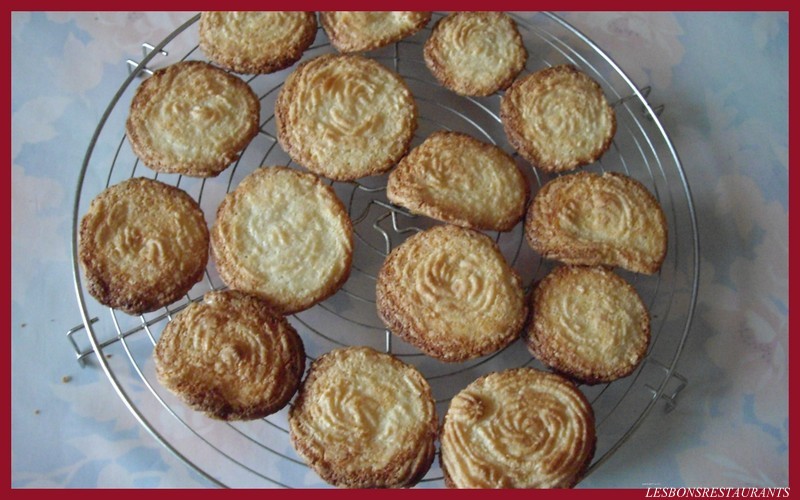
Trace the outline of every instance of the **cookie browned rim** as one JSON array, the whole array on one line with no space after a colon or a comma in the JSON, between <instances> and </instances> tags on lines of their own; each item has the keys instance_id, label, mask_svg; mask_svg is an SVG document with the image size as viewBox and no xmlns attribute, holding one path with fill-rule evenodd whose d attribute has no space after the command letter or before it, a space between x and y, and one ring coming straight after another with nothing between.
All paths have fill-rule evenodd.
<instances>
[{"instance_id":1,"label":"cookie browned rim","mask_svg":"<svg viewBox=\"0 0 800 500\"><path fill-rule=\"evenodd\" d=\"M461 95L474 96L486 96L508 87L522 70L527 59L527 52L516 24L510 16L502 12L456 12L448 15L437 22L424 46L424 59L427 66L438 81L445 87Z\"/></svg>"},{"instance_id":2,"label":"cookie browned rim","mask_svg":"<svg viewBox=\"0 0 800 500\"><path fill-rule=\"evenodd\" d=\"M256 295L266 301L277 311L287 314L304 310L334 294L349 277L353 252L353 235L352 224L344 206L331 187L312 174L285 167L260 167L242 180L235 190L228 194L218 208L217 217L211 232L211 243L217 269L223 281L230 287Z\"/></svg>"},{"instance_id":3,"label":"cookie browned rim","mask_svg":"<svg viewBox=\"0 0 800 500\"><path fill-rule=\"evenodd\" d=\"M413 486L426 474L434 458L438 421L430 386L418 370L390 355L365 347L351 347L333 350L317 359L311 366L290 411L289 420L291 441L295 449L324 480L336 486L358 488L392 488Z\"/></svg>"},{"instance_id":4,"label":"cookie browned rim","mask_svg":"<svg viewBox=\"0 0 800 500\"><path fill-rule=\"evenodd\" d=\"M558 177L545 184L535 196L527 212L525 223L526 238L532 248L547 258L558 260L567 264L616 266L635 272L650 274L658 272L666 256L668 228L666 218L657 200L642 183L624 174L608 172L602 174L581 172Z\"/></svg>"},{"instance_id":5,"label":"cookie browned rim","mask_svg":"<svg viewBox=\"0 0 800 500\"><path fill-rule=\"evenodd\" d=\"M374 60L358 55L327 54L302 63L288 76L275 104L275 115L278 138L281 145L293 160L310 171L334 180L347 181L384 172L389 169L407 152L417 126L417 108L412 93L400 76Z\"/></svg>"},{"instance_id":6,"label":"cookie browned rim","mask_svg":"<svg viewBox=\"0 0 800 500\"><path fill-rule=\"evenodd\" d=\"M526 318L527 310L520 278L508 264L496 244L487 236L476 231L451 225L441 225L413 235L390 253L377 275L376 302L379 316L392 332L431 356L446 362L460 362L495 352L505 347L517 338Z\"/></svg>"},{"instance_id":7,"label":"cookie browned rim","mask_svg":"<svg viewBox=\"0 0 800 500\"><path fill-rule=\"evenodd\" d=\"M139 314L156 310L181 298L202 278L208 260L209 234L203 212L195 200L181 189L148 178L132 178L110 187L94 198L80 223L78 253L88 292L102 304L132 314Z\"/></svg>"},{"instance_id":8,"label":"cookie browned rim","mask_svg":"<svg viewBox=\"0 0 800 500\"><path fill-rule=\"evenodd\" d=\"M272 73L290 66L300 59L305 51L315 39L317 28L316 13L297 11L241 12L214 12L201 12L200 25L200 47L209 59L223 67L239 73L254 74Z\"/></svg>"},{"instance_id":9,"label":"cookie browned rim","mask_svg":"<svg viewBox=\"0 0 800 500\"><path fill-rule=\"evenodd\" d=\"M645 357L650 339L650 318L647 309L633 286L612 271L603 267L559 266L542 279L536 286L532 295L531 320L523 335L529 349L536 358L557 371L579 381L590 384L610 382L631 374Z\"/></svg>"},{"instance_id":10,"label":"cookie browned rim","mask_svg":"<svg viewBox=\"0 0 800 500\"><path fill-rule=\"evenodd\" d=\"M326 11L320 13L320 21L332 45L344 53L361 52L377 49L401 40L414 34L427 25L431 18L431 12L399 11Z\"/></svg>"},{"instance_id":11,"label":"cookie browned rim","mask_svg":"<svg viewBox=\"0 0 800 500\"><path fill-rule=\"evenodd\" d=\"M508 140L519 153L536 167L546 172L565 172L598 160L610 146L616 131L616 116L598 83L572 65L560 65L547 68L517 79L506 92L501 100L500 115Z\"/></svg>"},{"instance_id":12,"label":"cookie browned rim","mask_svg":"<svg viewBox=\"0 0 800 500\"><path fill-rule=\"evenodd\" d=\"M203 61L185 61L157 70L138 87L131 104L126 126L127 137L134 152L145 165L157 172L182 174L197 177L214 177L230 165L259 131L260 101L247 83L219 68Z\"/></svg>"},{"instance_id":13,"label":"cookie browned rim","mask_svg":"<svg viewBox=\"0 0 800 500\"><path fill-rule=\"evenodd\" d=\"M595 452L596 436L593 410L587 399L577 387L564 377L531 368L518 368L488 374L477 379L452 399L442 427L441 444L441 462L446 486L453 488L565 488L574 486L584 475Z\"/></svg>"},{"instance_id":14,"label":"cookie browned rim","mask_svg":"<svg viewBox=\"0 0 800 500\"><path fill-rule=\"evenodd\" d=\"M387 197L391 202L407 208L412 212L464 227L475 229L503 231L510 231L524 215L529 188L528 183L512 157L497 146L480 141L466 134L449 131L436 131L401 160L397 167L390 173L387 185Z\"/></svg>"},{"instance_id":15,"label":"cookie browned rim","mask_svg":"<svg viewBox=\"0 0 800 500\"><path fill-rule=\"evenodd\" d=\"M154 349L155 367L159 382L195 410L203 412L211 418L222 420L253 420L276 412L287 404L299 386L305 366L305 355L302 341L285 317L274 312L260 299L237 291L208 292L201 302L193 303L179 313L165 328Z\"/></svg>"}]
</instances>

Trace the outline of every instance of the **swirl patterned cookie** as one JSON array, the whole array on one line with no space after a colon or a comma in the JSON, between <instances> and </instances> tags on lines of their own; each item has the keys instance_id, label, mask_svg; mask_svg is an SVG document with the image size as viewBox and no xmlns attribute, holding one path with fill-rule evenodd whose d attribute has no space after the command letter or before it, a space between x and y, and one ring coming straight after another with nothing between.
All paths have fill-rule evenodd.
<instances>
[{"instance_id":1,"label":"swirl patterned cookie","mask_svg":"<svg viewBox=\"0 0 800 500\"><path fill-rule=\"evenodd\" d=\"M610 146L616 131L616 116L598 83L572 65L559 65L541 70L516 80L501 99L500 116L509 141L519 153L536 167L546 172L563 172L597 161Z\"/></svg>"},{"instance_id":2,"label":"swirl patterned cookie","mask_svg":"<svg viewBox=\"0 0 800 500\"><path fill-rule=\"evenodd\" d=\"M463 133L438 131L431 135L419 146L411 151L390 174L387 185L387 197L391 202L407 208L414 213L421 214L449 223L474 229L505 231L511 230L523 216L529 188L525 178L513 159L497 146L485 143Z\"/></svg>"},{"instance_id":3,"label":"swirl patterned cookie","mask_svg":"<svg viewBox=\"0 0 800 500\"><path fill-rule=\"evenodd\" d=\"M102 304L132 314L140 314L156 310L181 298L202 278L208 259L209 233L202 210L195 200L181 189L148 178L132 178L107 188L91 201L88 210L81 220L79 231L79 259L86 279L88 292Z\"/></svg>"},{"instance_id":4,"label":"swirl patterned cookie","mask_svg":"<svg viewBox=\"0 0 800 500\"><path fill-rule=\"evenodd\" d=\"M288 76L275 104L276 127L280 144L294 161L311 171L334 180L347 181L381 173L389 169L407 152L417 126L417 107L411 92L401 77L377 62L359 55L326 54L301 64Z\"/></svg>"},{"instance_id":5,"label":"swirl patterned cookie","mask_svg":"<svg viewBox=\"0 0 800 500\"><path fill-rule=\"evenodd\" d=\"M401 40L416 33L429 23L431 16L431 12L398 11L378 11L374 12L362 11L320 12L320 21L333 46L343 53L361 52L377 49Z\"/></svg>"},{"instance_id":6,"label":"swirl patterned cookie","mask_svg":"<svg viewBox=\"0 0 800 500\"><path fill-rule=\"evenodd\" d=\"M551 272L537 284L532 296L532 316L523 336L532 354L545 364L559 372L582 382L592 384L612 381L630 374L642 361L646 353L650 337L650 320L648 311L635 289L612 271L602 267L560 266Z\"/></svg>"},{"instance_id":7,"label":"swirl patterned cookie","mask_svg":"<svg viewBox=\"0 0 800 500\"><path fill-rule=\"evenodd\" d=\"M436 24L424 47L424 59L427 66L438 81L445 87L461 95L476 96L487 96L510 85L524 67L528 54L516 25L510 16L501 12L457 12L440 19Z\"/></svg>"},{"instance_id":8,"label":"swirl patterned cookie","mask_svg":"<svg viewBox=\"0 0 800 500\"><path fill-rule=\"evenodd\" d=\"M290 66L300 59L305 51L315 39L317 28L316 16L314 12L283 11L255 12L201 12L199 46L210 60L226 68L239 73L258 74L272 73Z\"/></svg>"},{"instance_id":9,"label":"swirl patterned cookie","mask_svg":"<svg viewBox=\"0 0 800 500\"><path fill-rule=\"evenodd\" d=\"M596 439L593 410L586 398L574 384L561 376L529 368L519 368L487 374L473 382L453 398L444 420L441 438L441 463L446 485L452 488L563 488L575 486L586 471L594 454Z\"/></svg>"},{"instance_id":10,"label":"swirl patterned cookie","mask_svg":"<svg viewBox=\"0 0 800 500\"><path fill-rule=\"evenodd\" d=\"M438 421L430 386L416 369L392 356L366 347L351 347L331 351L314 361L291 408L289 417L290 437L294 448L324 480L336 486L354 488L411 487L424 476L434 459Z\"/></svg>"},{"instance_id":11,"label":"swirl patterned cookie","mask_svg":"<svg viewBox=\"0 0 800 500\"><path fill-rule=\"evenodd\" d=\"M379 316L392 332L431 356L446 362L460 362L498 351L516 339L526 319L527 310L520 278L508 264L497 246L488 236L473 230L444 224L413 235L390 253L380 270L377 278L376 299Z\"/></svg>"},{"instance_id":12,"label":"swirl patterned cookie","mask_svg":"<svg viewBox=\"0 0 800 500\"><path fill-rule=\"evenodd\" d=\"M557 177L544 185L536 195L527 212L525 224L525 235L531 247L545 257L569 264L617 266L635 272L650 274L658 272L665 258L667 249L667 222L659 203L646 187L631 177L618 173L598 174L587 172Z\"/></svg>"},{"instance_id":13,"label":"swirl patterned cookie","mask_svg":"<svg viewBox=\"0 0 800 500\"><path fill-rule=\"evenodd\" d=\"M331 188L314 175L283 167L262 167L249 174L220 204L211 234L211 247L220 276L228 286L259 296L278 312L288 314L304 310L334 294L347 280L351 268L353 248L353 235L352 224L343 205Z\"/></svg>"},{"instance_id":14,"label":"swirl patterned cookie","mask_svg":"<svg viewBox=\"0 0 800 500\"><path fill-rule=\"evenodd\" d=\"M156 172L180 174L197 177L215 177L238 158L240 151L247 146L259 130L260 101L247 83L221 69L202 61L185 61L157 70L138 87L131 104L126 126L127 137L135 154L150 168Z\"/></svg>"},{"instance_id":15,"label":"swirl patterned cookie","mask_svg":"<svg viewBox=\"0 0 800 500\"><path fill-rule=\"evenodd\" d=\"M154 349L155 368L159 382L195 410L201 411L211 418L222 420L253 420L276 412L287 404L299 386L305 366L305 355L302 341L285 317L275 313L261 300L240 291L208 292L201 303L192 303L166 326Z\"/></svg>"}]
</instances>

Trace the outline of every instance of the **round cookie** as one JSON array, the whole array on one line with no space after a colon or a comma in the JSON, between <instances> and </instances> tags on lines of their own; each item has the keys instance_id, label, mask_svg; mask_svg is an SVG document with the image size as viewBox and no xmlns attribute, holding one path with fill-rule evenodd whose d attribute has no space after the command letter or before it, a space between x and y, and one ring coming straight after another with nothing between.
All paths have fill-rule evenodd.
<instances>
[{"instance_id":1,"label":"round cookie","mask_svg":"<svg viewBox=\"0 0 800 500\"><path fill-rule=\"evenodd\" d=\"M314 173L339 181L347 181L384 172L390 168L407 152L417 125L417 108L412 94L400 76L373 60L357 55L326 54L305 62L299 66L288 76L275 104L276 127L280 144L293 160Z\"/></svg>"},{"instance_id":2,"label":"round cookie","mask_svg":"<svg viewBox=\"0 0 800 500\"><path fill-rule=\"evenodd\" d=\"M460 362L498 351L516 339L525 321L527 310L520 278L508 264L497 246L488 236L473 230L444 224L413 235L390 253L380 270L377 278L376 301L379 316L392 332L431 356L446 362Z\"/></svg>"},{"instance_id":3,"label":"round cookie","mask_svg":"<svg viewBox=\"0 0 800 500\"><path fill-rule=\"evenodd\" d=\"M290 66L302 57L303 53L315 39L317 28L316 16L314 12L285 11L239 12L214 12L201 12L200 25L200 47L210 60L226 68L239 73L256 74L272 73Z\"/></svg>"},{"instance_id":4,"label":"round cookie","mask_svg":"<svg viewBox=\"0 0 800 500\"><path fill-rule=\"evenodd\" d=\"M576 485L587 469L594 454L596 442L595 425L592 407L578 388L564 377L530 368L518 368L485 375L470 384L453 398L444 420L441 438L441 463L446 485L452 488L567 488Z\"/></svg>"},{"instance_id":5,"label":"round cookie","mask_svg":"<svg viewBox=\"0 0 800 500\"><path fill-rule=\"evenodd\" d=\"M91 201L88 211L81 219L79 231L79 260L85 276L88 292L102 304L132 314L140 314L156 310L177 300L187 293L203 276L208 259L209 235L203 212L197 202L181 189L148 178L132 178L107 188Z\"/></svg>"},{"instance_id":6,"label":"round cookie","mask_svg":"<svg viewBox=\"0 0 800 500\"><path fill-rule=\"evenodd\" d=\"M486 96L509 86L524 67L527 57L527 52L515 22L510 16L502 12L456 12L448 15L437 22L424 46L424 59L427 66L438 81L445 87L461 95L476 96Z\"/></svg>"},{"instance_id":7,"label":"round cookie","mask_svg":"<svg viewBox=\"0 0 800 500\"><path fill-rule=\"evenodd\" d=\"M505 231L511 230L524 215L529 188L527 181L513 159L501 149L459 132L437 131L402 159L389 176L387 187L387 197L393 203L405 207L414 213L420 214L453 224L474 229Z\"/></svg>"},{"instance_id":8,"label":"round cookie","mask_svg":"<svg viewBox=\"0 0 800 500\"><path fill-rule=\"evenodd\" d=\"M285 317L275 313L261 300L240 291L207 292L202 302L191 304L177 315L165 328L154 349L155 368L159 382L192 408L218 420L253 420L276 412L287 404L298 388L305 368L305 355L302 341Z\"/></svg>"},{"instance_id":9,"label":"round cookie","mask_svg":"<svg viewBox=\"0 0 800 500\"><path fill-rule=\"evenodd\" d=\"M343 205L331 188L314 175L283 167L261 167L245 177L234 191L228 194L218 208L217 218L211 232L211 245L217 268L222 279L228 286L259 296L278 312L288 314L304 310L334 294L348 278L351 268L353 248L353 235L352 224Z\"/></svg>"},{"instance_id":10,"label":"round cookie","mask_svg":"<svg viewBox=\"0 0 800 500\"><path fill-rule=\"evenodd\" d=\"M146 166L157 172L181 174L196 177L214 177L230 165L259 131L260 101L247 83L219 68L202 61L185 61L157 70L138 87L131 104L126 126L127 137L134 152Z\"/></svg>"},{"instance_id":11,"label":"round cookie","mask_svg":"<svg viewBox=\"0 0 800 500\"><path fill-rule=\"evenodd\" d=\"M332 45L342 53L361 52L377 49L401 40L417 32L427 25L431 18L431 12L397 11L376 11L372 12L358 11L333 11L329 12L320 12L320 21Z\"/></svg>"},{"instance_id":12,"label":"round cookie","mask_svg":"<svg viewBox=\"0 0 800 500\"><path fill-rule=\"evenodd\" d=\"M560 65L541 70L516 80L501 99L500 116L509 141L519 153L536 167L546 172L563 172L597 161L610 146L616 131L616 117L599 84L572 65Z\"/></svg>"},{"instance_id":13,"label":"round cookie","mask_svg":"<svg viewBox=\"0 0 800 500\"><path fill-rule=\"evenodd\" d=\"M630 284L610 270L603 267L561 266L552 271L537 284L532 296L532 316L523 336L532 354L545 364L559 372L589 384L609 382L628 375L640 364L646 353L650 337L650 320L648 312L637 292Z\"/></svg>"},{"instance_id":14,"label":"round cookie","mask_svg":"<svg viewBox=\"0 0 800 500\"><path fill-rule=\"evenodd\" d=\"M621 173L603 173L580 172L575 174L563 175L548 182L538 191L526 214L525 227L526 238L532 248L545 257L569 264L617 266L635 272L650 274L658 272L665 258L667 250L667 222L659 203L643 184Z\"/></svg>"},{"instance_id":15,"label":"round cookie","mask_svg":"<svg viewBox=\"0 0 800 500\"><path fill-rule=\"evenodd\" d=\"M391 488L412 486L424 476L433 461L438 422L431 390L425 378L413 367L390 355L365 347L351 347L331 351L313 362L291 408L289 419L291 441L295 449L324 480L339 487L364 488Z\"/></svg>"}]
</instances>

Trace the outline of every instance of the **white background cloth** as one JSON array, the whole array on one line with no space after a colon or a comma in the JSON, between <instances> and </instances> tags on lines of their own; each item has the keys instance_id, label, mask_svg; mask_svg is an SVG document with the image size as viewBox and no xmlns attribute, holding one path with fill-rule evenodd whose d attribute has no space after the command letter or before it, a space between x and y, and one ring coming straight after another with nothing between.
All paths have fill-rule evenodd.
<instances>
[{"instance_id":1,"label":"white background cloth","mask_svg":"<svg viewBox=\"0 0 800 500\"><path fill-rule=\"evenodd\" d=\"M682 160L696 204L701 246L700 288L695 318L677 370L690 380L674 411L665 414L658 407L619 451L580 486L620 487L665 486L786 486L788 482L788 323L788 13L662 13L563 13L563 17L609 53L639 87L652 86L651 103L666 105L662 119ZM141 58L141 42L158 42L191 15L187 13L12 13L12 402L12 487L208 486L207 482L171 455L136 422L96 365L80 369L63 333L80 322L73 285L70 246L74 192L83 157L102 112L128 72L124 60Z\"/></svg>"}]
</instances>

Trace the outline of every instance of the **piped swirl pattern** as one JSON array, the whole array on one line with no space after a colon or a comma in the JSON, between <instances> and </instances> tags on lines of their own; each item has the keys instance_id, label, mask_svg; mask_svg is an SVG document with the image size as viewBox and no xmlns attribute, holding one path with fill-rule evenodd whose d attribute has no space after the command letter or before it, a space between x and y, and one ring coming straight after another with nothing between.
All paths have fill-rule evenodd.
<instances>
[{"instance_id":1,"label":"piped swirl pattern","mask_svg":"<svg viewBox=\"0 0 800 500\"><path fill-rule=\"evenodd\" d=\"M229 12L212 11L202 13L200 21L200 47L211 60L224 67L240 73L270 73L288 67L299 59L315 38L317 29L316 17L314 13L301 11Z\"/></svg>"},{"instance_id":2,"label":"piped swirl pattern","mask_svg":"<svg viewBox=\"0 0 800 500\"><path fill-rule=\"evenodd\" d=\"M208 260L209 233L200 206L186 193L178 188L148 178L133 178L110 187L93 199L80 225L79 259L87 279L88 291L103 304L134 314L153 311L180 298L201 278Z\"/></svg>"},{"instance_id":3,"label":"piped swirl pattern","mask_svg":"<svg viewBox=\"0 0 800 500\"><path fill-rule=\"evenodd\" d=\"M587 383L609 382L630 374L644 358L650 338L650 323L648 311L634 288L612 271L603 267L559 266L538 283L532 295L532 316L524 337L532 353L542 362L560 372Z\"/></svg>"},{"instance_id":4,"label":"piped swirl pattern","mask_svg":"<svg viewBox=\"0 0 800 500\"><path fill-rule=\"evenodd\" d=\"M281 145L295 161L313 172L335 180L351 180L385 171L392 167L407 151L417 125L417 111L414 98L400 76L373 60L357 55L339 55L327 54L301 64L287 79L275 104L277 132Z\"/></svg>"},{"instance_id":5,"label":"piped swirl pattern","mask_svg":"<svg viewBox=\"0 0 800 500\"><path fill-rule=\"evenodd\" d=\"M412 485L424 475L432 462L438 421L430 388L423 376L414 368L391 356L366 347L352 347L330 351L313 363L290 413L290 436L296 450L324 479L338 486L363 487L400 487Z\"/></svg>"},{"instance_id":6,"label":"piped swirl pattern","mask_svg":"<svg viewBox=\"0 0 800 500\"><path fill-rule=\"evenodd\" d=\"M285 313L303 310L333 294L349 276L353 249L352 225L344 207L332 189L313 175L284 167L262 167L248 175L225 199L218 209L217 219L211 233L212 247L220 276L229 286L258 295L278 311Z\"/></svg>"},{"instance_id":7,"label":"piped swirl pattern","mask_svg":"<svg viewBox=\"0 0 800 500\"><path fill-rule=\"evenodd\" d=\"M265 303L254 297L241 292L229 290L221 292L210 292L205 295L203 302L191 304L174 318L166 327L154 350L156 372L160 382L180 397L190 406L205 413L212 418L224 420L248 420L262 417L281 409L293 395L299 385L305 365L304 349L300 338L285 318L272 312Z\"/></svg>"},{"instance_id":8,"label":"piped swirl pattern","mask_svg":"<svg viewBox=\"0 0 800 500\"><path fill-rule=\"evenodd\" d=\"M618 266L631 271L652 274L659 270L667 252L667 226L664 214L656 199L642 184L630 177L617 173L598 174L583 172L556 178L544 185L536 195L527 213L525 225L527 239L534 249L547 257L571 264Z\"/></svg>"},{"instance_id":9,"label":"piped swirl pattern","mask_svg":"<svg viewBox=\"0 0 800 500\"><path fill-rule=\"evenodd\" d=\"M425 45L424 56L426 64L433 74L442 85L461 95L485 96L508 87L524 67L527 57L527 51L515 24L511 17L502 12L457 12L444 17L437 23Z\"/></svg>"},{"instance_id":10,"label":"piped swirl pattern","mask_svg":"<svg viewBox=\"0 0 800 500\"><path fill-rule=\"evenodd\" d=\"M461 361L488 354L508 345L517 335L525 319L526 309L520 278L508 265L497 247L487 236L472 230L448 225L438 226L412 236L390 254L378 275L377 302L379 315L392 331L428 354L445 361Z\"/></svg>"},{"instance_id":11,"label":"piped swirl pattern","mask_svg":"<svg viewBox=\"0 0 800 500\"><path fill-rule=\"evenodd\" d=\"M126 125L126 132L134 151L148 167L159 172L174 173L202 177L215 177L238 157L239 153L258 132L260 100L245 82L219 68L201 61L185 61L158 70L137 88Z\"/></svg>"},{"instance_id":12,"label":"piped swirl pattern","mask_svg":"<svg viewBox=\"0 0 800 500\"><path fill-rule=\"evenodd\" d=\"M463 133L447 131L437 131L432 134L420 145L403 158L390 175L387 185L387 196L389 200L412 211L447 222L469 228L506 231L512 229L524 214L528 188L527 181L513 159L497 146L483 142Z\"/></svg>"},{"instance_id":13,"label":"piped swirl pattern","mask_svg":"<svg viewBox=\"0 0 800 500\"><path fill-rule=\"evenodd\" d=\"M399 11L331 11L320 13L320 21L331 42L340 52L347 53L367 51L379 48L400 40L415 33L424 27L431 20L431 12Z\"/></svg>"},{"instance_id":14,"label":"piped swirl pattern","mask_svg":"<svg viewBox=\"0 0 800 500\"><path fill-rule=\"evenodd\" d=\"M538 71L515 81L503 97L501 103L501 118L509 140L519 153L536 167L548 172L564 172L595 161L608 149L616 131L616 117L599 84L572 65L560 65Z\"/></svg>"},{"instance_id":15,"label":"piped swirl pattern","mask_svg":"<svg viewBox=\"0 0 800 500\"><path fill-rule=\"evenodd\" d=\"M529 368L520 368L489 374L478 379L453 398L442 428L441 459L447 486L463 488L526 488L571 487L578 481L593 456L596 441L592 408L579 389L563 377Z\"/></svg>"}]
</instances>

